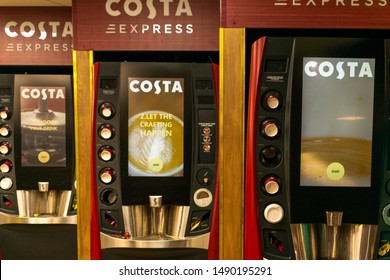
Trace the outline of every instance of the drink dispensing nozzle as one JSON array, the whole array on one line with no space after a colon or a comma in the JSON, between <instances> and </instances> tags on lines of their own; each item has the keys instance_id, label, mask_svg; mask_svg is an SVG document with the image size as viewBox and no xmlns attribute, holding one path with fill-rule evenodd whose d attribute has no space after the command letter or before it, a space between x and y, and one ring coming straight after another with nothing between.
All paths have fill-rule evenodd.
<instances>
[{"instance_id":1,"label":"drink dispensing nozzle","mask_svg":"<svg viewBox=\"0 0 390 280\"><path fill-rule=\"evenodd\" d=\"M49 190L49 182L38 182L38 188L39 192L48 192Z\"/></svg>"},{"instance_id":2,"label":"drink dispensing nozzle","mask_svg":"<svg viewBox=\"0 0 390 280\"><path fill-rule=\"evenodd\" d=\"M342 219L343 211L326 211L326 219L327 223L324 230L324 236L322 242L321 250L321 254L322 258L329 259L340 259L340 228L342 224Z\"/></svg>"},{"instance_id":3,"label":"drink dispensing nozzle","mask_svg":"<svg viewBox=\"0 0 390 280\"><path fill-rule=\"evenodd\" d=\"M154 196L149 196L149 199L151 211L151 235L159 235L157 236L163 235L164 231L163 232L164 220L164 215L162 207L162 196L160 195L156 195Z\"/></svg>"}]
</instances>

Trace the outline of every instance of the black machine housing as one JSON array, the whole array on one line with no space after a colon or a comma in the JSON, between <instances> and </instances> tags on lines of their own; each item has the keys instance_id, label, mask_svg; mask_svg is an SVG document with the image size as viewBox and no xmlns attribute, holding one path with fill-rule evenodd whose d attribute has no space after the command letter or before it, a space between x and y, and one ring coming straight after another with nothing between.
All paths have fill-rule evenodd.
<instances>
[{"instance_id":1,"label":"black machine housing","mask_svg":"<svg viewBox=\"0 0 390 280\"><path fill-rule=\"evenodd\" d=\"M325 211L343 211L343 223L378 224L378 235L374 258L382 258L377 254L379 244L387 244L390 249L389 236L390 227L389 216L390 190L389 185L390 158L389 153L389 86L390 44L388 40L380 39L294 37L263 37L264 45L261 55L262 63L258 80L256 112L254 143L254 165L258 207L258 213L263 257L267 259L295 259L294 251L290 228L290 224L305 223L326 223ZM300 171L301 167L302 95L304 61L306 57L313 58L340 58L346 61L350 59L375 59L375 71L372 126L372 157L370 170L371 176L368 185L346 185L342 186L324 185L301 185ZM264 216L265 208L270 205L275 206L276 211L283 212L281 219L270 223ZM270 177L279 187L277 192L268 193L265 188ZM268 135L264 130L270 120L277 129L277 134ZM277 99L277 106L272 103L270 107L266 100ZM324 72L330 69L324 68Z\"/></svg>"},{"instance_id":2,"label":"black machine housing","mask_svg":"<svg viewBox=\"0 0 390 280\"><path fill-rule=\"evenodd\" d=\"M185 231L185 236L194 236L210 232L212 217L216 184L217 160L218 124L216 70L215 65L208 63L176 63L132 62L96 62L95 67L95 136L96 140L95 151L96 170L95 175L99 225L101 232L109 235L123 238L127 235L124 226L122 206L139 205L149 205L149 195L162 195L162 205L181 205L190 207L189 221ZM129 78L136 78L142 81L150 79L170 80L179 79L183 82L183 123L184 127L183 166L182 174L173 176L146 175L130 176L128 170L128 153L129 83ZM204 194L209 201L204 205L196 204L193 198L198 195L200 189L200 198ZM102 160L100 153L106 146L110 150L110 160ZM111 136L106 139L100 135L103 128L110 130ZM140 101L135 104L129 104L135 107L143 107L147 103ZM159 96L154 90L148 93L142 92L138 94ZM108 117L102 113L103 107L111 110ZM104 174L109 174L109 182L101 180ZM200 221L197 227L191 227L192 221ZM159 97L164 98L165 93L161 93ZM166 112L172 109L166 108Z\"/></svg>"}]
</instances>

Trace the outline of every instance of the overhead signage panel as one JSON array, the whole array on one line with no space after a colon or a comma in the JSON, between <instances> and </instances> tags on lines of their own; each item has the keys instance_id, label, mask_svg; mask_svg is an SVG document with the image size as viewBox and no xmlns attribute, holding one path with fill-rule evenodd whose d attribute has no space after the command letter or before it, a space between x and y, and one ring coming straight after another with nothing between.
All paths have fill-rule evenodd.
<instances>
[{"instance_id":1,"label":"overhead signage panel","mask_svg":"<svg viewBox=\"0 0 390 280\"><path fill-rule=\"evenodd\" d=\"M121 0L101 0L95 1L79 0L73 2L73 19L75 27L75 35L74 44L76 50L196 50L203 51L218 50L219 42L220 5L219 0Z\"/></svg>"},{"instance_id":2,"label":"overhead signage panel","mask_svg":"<svg viewBox=\"0 0 390 280\"><path fill-rule=\"evenodd\" d=\"M221 0L221 27L252 28L331 28L388 29L390 26L390 0L246 0L242 1L228 0Z\"/></svg>"},{"instance_id":3,"label":"overhead signage panel","mask_svg":"<svg viewBox=\"0 0 390 280\"><path fill-rule=\"evenodd\" d=\"M73 29L71 17L72 15L70 7L60 8L38 7L40 8L32 7L27 8L14 7L12 8L0 8L0 65L72 65L72 51Z\"/></svg>"}]
</instances>

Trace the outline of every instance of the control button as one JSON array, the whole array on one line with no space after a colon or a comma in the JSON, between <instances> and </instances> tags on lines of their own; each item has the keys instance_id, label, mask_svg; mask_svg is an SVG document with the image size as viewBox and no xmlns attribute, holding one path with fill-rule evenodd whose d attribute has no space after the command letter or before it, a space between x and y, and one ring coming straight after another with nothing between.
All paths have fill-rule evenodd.
<instances>
[{"instance_id":1,"label":"control button","mask_svg":"<svg viewBox=\"0 0 390 280\"><path fill-rule=\"evenodd\" d=\"M7 125L1 125L0 128L0 135L3 137L7 137L11 135L11 127Z\"/></svg>"},{"instance_id":2,"label":"control button","mask_svg":"<svg viewBox=\"0 0 390 280\"><path fill-rule=\"evenodd\" d=\"M273 176L269 176L264 182L263 187L266 193L272 195L273 195L279 192L280 188L280 180L277 178Z\"/></svg>"},{"instance_id":3,"label":"control button","mask_svg":"<svg viewBox=\"0 0 390 280\"><path fill-rule=\"evenodd\" d=\"M11 148L11 144L10 146L9 142L1 142L0 145L0 152L2 155L6 155L10 153L11 153L12 149Z\"/></svg>"},{"instance_id":4,"label":"control button","mask_svg":"<svg viewBox=\"0 0 390 280\"><path fill-rule=\"evenodd\" d=\"M269 111L274 111L279 109L282 105L282 98L281 94L278 91L272 90L265 93L262 101L263 107Z\"/></svg>"},{"instance_id":5,"label":"control button","mask_svg":"<svg viewBox=\"0 0 390 280\"><path fill-rule=\"evenodd\" d=\"M11 179L7 177L5 177L0 180L0 185L1 189L5 190L9 190L13 185L13 183Z\"/></svg>"},{"instance_id":6,"label":"control button","mask_svg":"<svg viewBox=\"0 0 390 280\"><path fill-rule=\"evenodd\" d=\"M264 217L266 221L272 224L276 224L280 222L281 222L284 217L284 211L281 205L274 203L267 206L264 211Z\"/></svg>"},{"instance_id":7,"label":"control button","mask_svg":"<svg viewBox=\"0 0 390 280\"><path fill-rule=\"evenodd\" d=\"M99 106L99 115L104 118L107 119L113 118L115 114L115 109L114 105L108 102L105 102Z\"/></svg>"},{"instance_id":8,"label":"control button","mask_svg":"<svg viewBox=\"0 0 390 280\"><path fill-rule=\"evenodd\" d=\"M264 137L269 138L275 138L280 135L281 127L279 123L276 119L272 119L270 120L266 120L262 122L261 127L261 133Z\"/></svg>"},{"instance_id":9,"label":"control button","mask_svg":"<svg viewBox=\"0 0 390 280\"><path fill-rule=\"evenodd\" d=\"M204 127L203 129L203 133L206 134L210 134L211 132L211 128L209 127Z\"/></svg>"},{"instance_id":10,"label":"control button","mask_svg":"<svg viewBox=\"0 0 390 280\"><path fill-rule=\"evenodd\" d=\"M204 137L203 135L203 142L208 143L211 141L211 137L209 135L205 135Z\"/></svg>"},{"instance_id":11,"label":"control button","mask_svg":"<svg viewBox=\"0 0 390 280\"><path fill-rule=\"evenodd\" d=\"M208 207L211 203L213 199L212 193L207 189L206 188L202 188L200 189L199 189L195 192L193 197L194 199L195 204L200 207Z\"/></svg>"},{"instance_id":12,"label":"control button","mask_svg":"<svg viewBox=\"0 0 390 280\"><path fill-rule=\"evenodd\" d=\"M208 152L211 150L211 145L209 144L204 144L203 147L203 151Z\"/></svg>"},{"instance_id":13,"label":"control button","mask_svg":"<svg viewBox=\"0 0 390 280\"><path fill-rule=\"evenodd\" d=\"M108 140L113 138L115 134L115 131L113 126L109 124L103 124L99 129L99 134L100 138L105 139L103 140Z\"/></svg>"},{"instance_id":14,"label":"control button","mask_svg":"<svg viewBox=\"0 0 390 280\"><path fill-rule=\"evenodd\" d=\"M0 106L0 119L4 121L7 120L9 120L11 117L11 113L10 109L6 106L2 106L1 108Z\"/></svg>"},{"instance_id":15,"label":"control button","mask_svg":"<svg viewBox=\"0 0 390 280\"><path fill-rule=\"evenodd\" d=\"M101 182L106 183L104 184L109 184L115 181L116 175L115 171L111 168L106 168L102 170L99 175Z\"/></svg>"},{"instance_id":16,"label":"control button","mask_svg":"<svg viewBox=\"0 0 390 280\"><path fill-rule=\"evenodd\" d=\"M207 168L202 168L204 169L199 170L197 174L197 181L202 185L207 186L211 184L214 180L214 172Z\"/></svg>"},{"instance_id":17,"label":"control button","mask_svg":"<svg viewBox=\"0 0 390 280\"><path fill-rule=\"evenodd\" d=\"M260 162L265 166L270 168L278 166L280 164L282 157L281 151L276 147L274 146L267 146L263 148L260 153Z\"/></svg>"},{"instance_id":18,"label":"control button","mask_svg":"<svg viewBox=\"0 0 390 280\"><path fill-rule=\"evenodd\" d=\"M390 204L388 204L388 205L384 207L382 214L384 222L389 226L390 226Z\"/></svg>"},{"instance_id":19,"label":"control button","mask_svg":"<svg viewBox=\"0 0 390 280\"><path fill-rule=\"evenodd\" d=\"M115 152L113 147L109 146L104 146L100 148L98 154L100 159L103 161L107 162L113 160L115 157Z\"/></svg>"},{"instance_id":20,"label":"control button","mask_svg":"<svg viewBox=\"0 0 390 280\"><path fill-rule=\"evenodd\" d=\"M112 189L106 189L101 193L100 197L101 201L106 205L110 206L114 205L117 201L118 199L118 195L116 191Z\"/></svg>"},{"instance_id":21,"label":"control button","mask_svg":"<svg viewBox=\"0 0 390 280\"><path fill-rule=\"evenodd\" d=\"M0 162L0 171L3 173L9 173L12 169L12 162L8 160L4 160Z\"/></svg>"}]
</instances>

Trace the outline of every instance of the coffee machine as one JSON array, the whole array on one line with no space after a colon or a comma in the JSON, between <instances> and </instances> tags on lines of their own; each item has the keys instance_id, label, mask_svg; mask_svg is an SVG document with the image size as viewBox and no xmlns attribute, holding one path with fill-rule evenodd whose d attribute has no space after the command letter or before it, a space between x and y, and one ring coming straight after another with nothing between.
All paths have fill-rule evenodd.
<instances>
[{"instance_id":1,"label":"coffee machine","mask_svg":"<svg viewBox=\"0 0 390 280\"><path fill-rule=\"evenodd\" d=\"M245 241L245 258L250 259L254 258L275 259L389 259L390 255L389 120L389 65L390 45L388 40L375 38L276 37L262 37L252 45L249 93L246 176L246 201L245 228L248 237Z\"/></svg>"},{"instance_id":2,"label":"coffee machine","mask_svg":"<svg viewBox=\"0 0 390 280\"><path fill-rule=\"evenodd\" d=\"M76 189L74 177L74 154L73 107L72 84L70 75L16 74L0 74L0 81L0 231L0 247L2 259L77 259L77 212Z\"/></svg>"},{"instance_id":3,"label":"coffee machine","mask_svg":"<svg viewBox=\"0 0 390 280\"><path fill-rule=\"evenodd\" d=\"M92 228L93 239L92 259L204 259L208 258L216 201L217 174L218 126L218 85L218 67L210 63L117 62L97 62L94 66L94 125L93 164L95 168L94 182L95 192Z\"/></svg>"}]
</instances>

